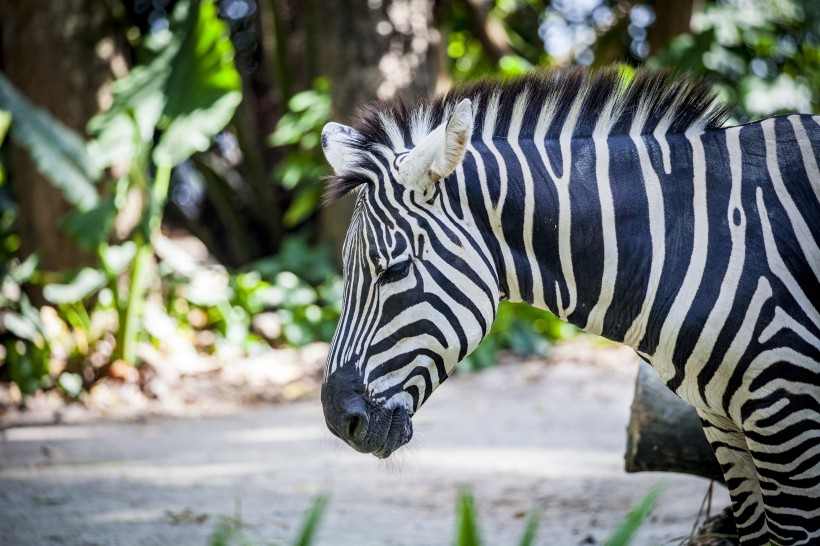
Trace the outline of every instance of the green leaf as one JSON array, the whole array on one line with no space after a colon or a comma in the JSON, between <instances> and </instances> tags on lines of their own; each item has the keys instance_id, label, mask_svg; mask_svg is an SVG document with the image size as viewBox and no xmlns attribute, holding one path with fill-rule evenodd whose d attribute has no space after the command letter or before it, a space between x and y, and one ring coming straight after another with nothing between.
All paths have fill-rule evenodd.
<instances>
[{"instance_id":1,"label":"green leaf","mask_svg":"<svg viewBox=\"0 0 820 546\"><path fill-rule=\"evenodd\" d=\"M655 503L663 488L660 484L652 488L646 496L641 500L639 504L633 507L617 528L604 543L604 546L626 546L630 544L634 535L644 522Z\"/></svg>"},{"instance_id":2,"label":"green leaf","mask_svg":"<svg viewBox=\"0 0 820 546\"><path fill-rule=\"evenodd\" d=\"M243 532L241 528L241 522L237 522L232 517L219 525L214 533L210 538L208 542L208 546L262 546L254 541Z\"/></svg>"},{"instance_id":3,"label":"green leaf","mask_svg":"<svg viewBox=\"0 0 820 546\"><path fill-rule=\"evenodd\" d=\"M36 343L39 338L39 333L35 324L23 315L11 312L7 312L2 315L3 328L19 339L27 340Z\"/></svg>"},{"instance_id":4,"label":"green leaf","mask_svg":"<svg viewBox=\"0 0 820 546\"><path fill-rule=\"evenodd\" d=\"M306 188L298 193L288 208L283 218L283 222L286 227L291 228L297 225L314 213L318 208L322 193L322 189L315 186Z\"/></svg>"},{"instance_id":5,"label":"green leaf","mask_svg":"<svg viewBox=\"0 0 820 546\"><path fill-rule=\"evenodd\" d=\"M309 546L314 543L316 534L329 498L327 494L321 494L315 499L310 511L303 522L300 532L293 544L296 546Z\"/></svg>"},{"instance_id":6,"label":"green leaf","mask_svg":"<svg viewBox=\"0 0 820 546\"><path fill-rule=\"evenodd\" d=\"M190 10L184 20L181 32L183 37L179 52L174 58L166 89L167 102L163 111L162 125L164 132L153 152L153 158L158 164L175 165L186 159L197 151L203 151L207 149L213 136L225 127L232 117L241 99L241 78L233 63L234 51L230 39L227 25L217 18L217 8L212 0L200 2L195 0L189 6L182 2L178 3L176 10Z\"/></svg>"},{"instance_id":7,"label":"green leaf","mask_svg":"<svg viewBox=\"0 0 820 546\"><path fill-rule=\"evenodd\" d=\"M64 284L54 284L46 285L43 290L43 295L45 299L54 304L66 304L79 302L100 289L106 284L106 277L101 271L90 268L83 268L70 283Z\"/></svg>"},{"instance_id":8,"label":"green leaf","mask_svg":"<svg viewBox=\"0 0 820 546\"><path fill-rule=\"evenodd\" d=\"M0 109L0 144L2 144L8 132L12 119L12 115L8 112Z\"/></svg>"},{"instance_id":9,"label":"green leaf","mask_svg":"<svg viewBox=\"0 0 820 546\"><path fill-rule=\"evenodd\" d=\"M9 276L11 280L18 284L23 284L30 280L39 264L39 258L36 254L32 254L21 263L13 268L9 271Z\"/></svg>"},{"instance_id":10,"label":"green leaf","mask_svg":"<svg viewBox=\"0 0 820 546\"><path fill-rule=\"evenodd\" d=\"M458 522L456 542L456 546L480 546L481 542L477 524L475 502L473 495L468 490L463 490L459 493L458 504Z\"/></svg>"},{"instance_id":11,"label":"green leaf","mask_svg":"<svg viewBox=\"0 0 820 546\"><path fill-rule=\"evenodd\" d=\"M527 520L522 538L519 542L519 546L533 546L535 538L540 522L540 517L538 511L534 509L530 514Z\"/></svg>"},{"instance_id":12,"label":"green leaf","mask_svg":"<svg viewBox=\"0 0 820 546\"><path fill-rule=\"evenodd\" d=\"M66 200L83 210L93 207L98 201L99 197L93 182L99 178L101 173L92 160L81 136L58 121L44 110L33 107L0 72L0 109L8 112L12 115L11 136L13 142L27 151L38 170L57 188L61 191Z\"/></svg>"},{"instance_id":13,"label":"green leaf","mask_svg":"<svg viewBox=\"0 0 820 546\"><path fill-rule=\"evenodd\" d=\"M62 226L68 236L75 240L83 247L92 251L99 245L107 241L113 227L117 212L114 196L110 196L99 202L96 206L84 211L75 211L68 214L62 221Z\"/></svg>"},{"instance_id":14,"label":"green leaf","mask_svg":"<svg viewBox=\"0 0 820 546\"><path fill-rule=\"evenodd\" d=\"M114 83L114 103L111 109L91 120L87 130L96 137L90 146L99 165L105 166L136 157L141 146L150 144L158 125L164 132L153 151L153 159L158 164L173 166L188 158L195 152L207 149L213 136L228 124L241 98L241 79L233 64L233 47L228 36L228 28L218 17L213 0L179 0L170 19L170 39L149 63L135 68L128 76Z\"/></svg>"},{"instance_id":15,"label":"green leaf","mask_svg":"<svg viewBox=\"0 0 820 546\"><path fill-rule=\"evenodd\" d=\"M95 137L89 144L89 149L98 165L104 167L123 162L129 162L138 154L140 146L151 141L166 102L165 87L171 71L171 62L179 48L179 41L171 41L162 52L145 65L135 67L126 77L116 81L113 85L114 100L111 108L91 119L86 130Z\"/></svg>"},{"instance_id":16,"label":"green leaf","mask_svg":"<svg viewBox=\"0 0 820 546\"><path fill-rule=\"evenodd\" d=\"M184 249L169 239L161 235L155 238L155 250L161 261L162 269L179 275L186 278L190 278L203 267L203 264Z\"/></svg>"},{"instance_id":17,"label":"green leaf","mask_svg":"<svg viewBox=\"0 0 820 546\"><path fill-rule=\"evenodd\" d=\"M57 381L58 387L71 397L77 397L82 392L83 382L81 376L75 373L63 372L59 377Z\"/></svg>"},{"instance_id":18,"label":"green leaf","mask_svg":"<svg viewBox=\"0 0 820 546\"><path fill-rule=\"evenodd\" d=\"M130 240L121 245L105 246L100 253L101 258L105 267L109 274L114 276L121 274L131 262L136 254L137 248L136 244Z\"/></svg>"}]
</instances>

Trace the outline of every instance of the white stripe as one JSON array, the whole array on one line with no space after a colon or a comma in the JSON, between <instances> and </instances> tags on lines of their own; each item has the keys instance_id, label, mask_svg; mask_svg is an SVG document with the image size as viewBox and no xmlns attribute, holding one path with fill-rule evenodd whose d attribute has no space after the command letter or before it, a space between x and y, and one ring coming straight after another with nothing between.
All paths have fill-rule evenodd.
<instances>
[{"instance_id":1,"label":"white stripe","mask_svg":"<svg viewBox=\"0 0 820 546\"><path fill-rule=\"evenodd\" d=\"M506 168L503 158L493 142L494 133L499 105L500 93L496 92L491 96L486 110L482 132L482 141L495 158L499 168L500 196L497 206L493 209L491 203L484 164L479 153L470 147L471 151L476 159L483 192L488 209L488 215L492 228L498 239L505 266L507 283L509 292L508 297L510 301L518 302L522 301L517 273L509 245L506 242L501 220L504 203L506 197L508 180Z\"/></svg>"},{"instance_id":2,"label":"white stripe","mask_svg":"<svg viewBox=\"0 0 820 546\"><path fill-rule=\"evenodd\" d=\"M712 393L707 392L707 399L718 399L722 401L727 383L736 365L746 352L753 338L754 329L762 310L763 306L773 293L769 280L760 276L754 293L747 309L742 323L728 350L720 370L723 374L720 381L710 382L716 392ZM748 392L739 396L740 388L733 393L725 410L735 424L741 424L740 408L748 399Z\"/></svg>"},{"instance_id":3,"label":"white stripe","mask_svg":"<svg viewBox=\"0 0 820 546\"><path fill-rule=\"evenodd\" d=\"M758 340L761 344L765 343L783 329L789 329L796 333L799 337L814 347L820 347L820 339L808 330L807 328L792 317L782 308L778 306L775 310L775 314L772 320L761 333Z\"/></svg>"},{"instance_id":4,"label":"white stripe","mask_svg":"<svg viewBox=\"0 0 820 546\"><path fill-rule=\"evenodd\" d=\"M491 276L492 280L487 280L487 286L496 290L498 289L498 272L492 268L493 258L484 238L485 234L482 233L477 226L472 211L470 207L466 185L466 179L462 162L456 169L456 178L458 189L459 200L463 217L460 223L463 228L470 233L474 240L478 251L487 261L491 267L480 274L482 275L486 274ZM456 219L457 215L450 201L449 192L443 191L443 201L444 205L449 211L449 216ZM476 261L476 267L484 267L482 262L481 266ZM491 321L493 317L486 317ZM474 243L464 242L471 245Z\"/></svg>"},{"instance_id":5,"label":"white stripe","mask_svg":"<svg viewBox=\"0 0 820 546\"><path fill-rule=\"evenodd\" d=\"M725 131L727 150L730 164L731 188L727 211L727 224L729 228L731 240L731 249L727 269L723 277L717 299L701 331L696 344L684 367L686 380L678 390L678 395L690 401L697 399L699 395L697 379L710 357L718 338L724 327L732 308L740 281L745 260L746 215L742 207L741 195L742 181L742 151L740 145L740 127L733 127ZM739 210L740 222L737 226L734 221L734 211ZM697 232L695 238L695 247L699 246ZM697 226L698 219L696 215L695 221ZM703 255L705 261L705 251Z\"/></svg>"},{"instance_id":6,"label":"white stripe","mask_svg":"<svg viewBox=\"0 0 820 546\"><path fill-rule=\"evenodd\" d=\"M602 333L606 313L612 303L617 276L618 257L617 234L615 216L615 210L609 176L610 162L608 136L612 123L620 115L613 112L614 106L619 96L615 94L600 114L592 137L595 149L596 163L596 180L601 211L603 250L603 268L599 298L589 315L587 323L583 330L599 335Z\"/></svg>"},{"instance_id":7,"label":"white stripe","mask_svg":"<svg viewBox=\"0 0 820 546\"><path fill-rule=\"evenodd\" d=\"M674 373L672 361L679 333L701 284L706 263L709 233L708 226L705 153L700 133L687 133L686 135L692 147L693 179L693 242L691 259L680 288L672 304L661 328L657 351L654 356L665 370L660 374L667 382Z\"/></svg>"},{"instance_id":8,"label":"white stripe","mask_svg":"<svg viewBox=\"0 0 820 546\"><path fill-rule=\"evenodd\" d=\"M524 184L523 242L532 275L533 288L532 297L532 304L538 307L545 307L543 284L540 267L536 259L533 246L535 201L535 194L533 177L527 160L520 145L519 138L520 131L530 91L524 90L516 99L513 109L513 114L508 134L509 143L515 154L521 167Z\"/></svg>"},{"instance_id":9,"label":"white stripe","mask_svg":"<svg viewBox=\"0 0 820 546\"><path fill-rule=\"evenodd\" d=\"M789 378L777 377L770 380L763 388L757 387L754 392L750 390L751 384L756 381L764 370L770 369L780 363L787 362L810 372L816 372L818 362L789 347L777 346L771 349L760 352L749 364L748 368L744 372L741 385L734 395L729 409L733 418L740 419L741 410L744 405L750 401L765 397L766 393L775 392L779 389L801 392L820 399L820 387L810 383L793 381ZM743 423L750 428L765 432L765 430L757 427L756 420L750 417Z\"/></svg>"},{"instance_id":10,"label":"white stripe","mask_svg":"<svg viewBox=\"0 0 820 546\"><path fill-rule=\"evenodd\" d=\"M562 160L562 173L561 177L556 176L545 148L545 142L546 134L553 121L555 112L555 104L551 101L546 101L542 107L536 127L534 141L541 160L545 167L549 177L554 183L558 197L558 224L559 258L562 272L569 295L568 306L564 307L560 293L560 288L557 280L555 285L557 308L554 313L564 320L575 310L577 296L571 254L571 209L569 197L569 188L571 165L571 151L572 137L586 93L585 90L576 98L564 123L559 138Z\"/></svg>"},{"instance_id":11,"label":"white stripe","mask_svg":"<svg viewBox=\"0 0 820 546\"><path fill-rule=\"evenodd\" d=\"M797 115L793 115L788 117L795 132L796 138L801 151L804 166L811 186L814 192L816 198L820 203L820 170L811 146L812 144L801 122L801 117Z\"/></svg>"},{"instance_id":12,"label":"white stripe","mask_svg":"<svg viewBox=\"0 0 820 546\"><path fill-rule=\"evenodd\" d=\"M378 297L378 292L374 281L367 285L361 285L361 293L366 293L366 298L362 305L357 309L357 319L353 335L349 341L347 359L352 359L356 354L364 355L377 323L377 317L380 312L380 303ZM363 271L368 271L372 280L376 279L376 271L370 259L370 249L367 238L362 233L358 236L364 244L359 256L363 263L358 269L360 273L360 282L364 282ZM371 221L363 222L362 232L367 229L371 232L372 240L378 240L376 230ZM361 369L365 362L356 362L357 367ZM363 216L363 219L373 219L375 215ZM360 301L358 296L356 302Z\"/></svg>"},{"instance_id":13,"label":"white stripe","mask_svg":"<svg viewBox=\"0 0 820 546\"><path fill-rule=\"evenodd\" d=\"M765 251L768 265L770 269L782 282L803 311L809 318L815 326L820 327L820 315L806 295L805 295L787 267L779 254L763 197L762 188L758 187L756 191L756 198L759 216L763 233Z\"/></svg>"},{"instance_id":14,"label":"white stripe","mask_svg":"<svg viewBox=\"0 0 820 546\"><path fill-rule=\"evenodd\" d=\"M634 348L638 347L645 334L650 313L656 296L665 259L665 224L663 195L659 179L652 166L641 131L644 121L636 115L630 130L630 136L636 147L638 154L648 202L648 214L652 251L646 295L640 311L625 335L623 342ZM657 368L663 378L667 380L672 377L674 370L668 362L663 369ZM653 359L653 366L657 366Z\"/></svg>"},{"instance_id":15,"label":"white stripe","mask_svg":"<svg viewBox=\"0 0 820 546\"><path fill-rule=\"evenodd\" d=\"M675 105L672 105L664 116L660 121L654 130L653 135L660 147L664 171L665 175L670 175L672 171L671 162L671 152L667 137L667 132L671 124L672 119L671 114L675 109Z\"/></svg>"},{"instance_id":16,"label":"white stripe","mask_svg":"<svg viewBox=\"0 0 820 546\"><path fill-rule=\"evenodd\" d=\"M816 278L820 281L820 249L804 219L783 182L777 157L777 144L773 117L761 122L766 146L766 158L768 170L776 193L787 215L795 233L795 238Z\"/></svg>"}]
</instances>

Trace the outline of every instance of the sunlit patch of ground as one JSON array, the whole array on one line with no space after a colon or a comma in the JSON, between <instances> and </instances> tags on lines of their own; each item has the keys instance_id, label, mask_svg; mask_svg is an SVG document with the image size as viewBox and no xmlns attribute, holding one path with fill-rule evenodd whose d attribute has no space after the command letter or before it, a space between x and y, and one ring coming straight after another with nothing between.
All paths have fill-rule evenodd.
<instances>
[{"instance_id":1,"label":"sunlit patch of ground","mask_svg":"<svg viewBox=\"0 0 820 546\"><path fill-rule=\"evenodd\" d=\"M609 345L601 347L575 342L554 351L549 363L539 360L500 365L477 375L454 375L436 392L415 418L415 435L411 443L384 462L354 452L326 431L316 393L290 404L238 406L234 415L206 418L152 418L141 421L29 426L4 430L0 449L0 544L132 545L205 544L222 516L242 515L248 534L261 542L290 542L314 496L324 490L332 495L319 533L319 545L450 544L454 535L456 496L461 486L473 489L486 544L515 544L529 511L535 509L543 516L537 545L600 544L633 504L660 480L667 484L636 545L678 544L675 538L689 534L708 486L707 480L681 475L627 474L622 470L626 428L637 362L631 352ZM728 503L726 492L716 487L715 511Z\"/></svg>"}]
</instances>

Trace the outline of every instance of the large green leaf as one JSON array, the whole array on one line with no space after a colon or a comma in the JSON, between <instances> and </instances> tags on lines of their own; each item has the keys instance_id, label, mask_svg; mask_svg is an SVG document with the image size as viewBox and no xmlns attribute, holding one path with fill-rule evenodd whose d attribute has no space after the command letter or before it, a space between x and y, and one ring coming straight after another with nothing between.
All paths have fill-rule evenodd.
<instances>
[{"instance_id":1,"label":"large green leaf","mask_svg":"<svg viewBox=\"0 0 820 546\"><path fill-rule=\"evenodd\" d=\"M110 109L92 118L88 125L88 131L94 138L88 147L99 167L105 167L122 162L129 162L137 155L141 146L151 140L165 104L164 88L171 69L170 61L178 50L178 42L172 40L164 50L148 64L135 67L128 76L116 81L113 86L114 101Z\"/></svg>"},{"instance_id":2,"label":"large green leaf","mask_svg":"<svg viewBox=\"0 0 820 546\"><path fill-rule=\"evenodd\" d=\"M84 211L74 211L68 214L62 221L62 226L66 233L83 247L92 250L101 244L107 241L110 233L113 228L117 212L114 196L110 196L100 201L96 206Z\"/></svg>"},{"instance_id":3,"label":"large green leaf","mask_svg":"<svg viewBox=\"0 0 820 546\"><path fill-rule=\"evenodd\" d=\"M173 60L173 67L166 88L167 103L164 110L161 126L164 130L161 138L153 153L154 161L160 164L175 165L191 156L194 152L207 150L213 136L227 125L241 100L241 78L233 63L234 50L229 38L228 26L218 18L214 1L195 2L190 5L191 12L184 20L182 44ZM181 2L178 11L189 7Z\"/></svg>"},{"instance_id":4,"label":"large green leaf","mask_svg":"<svg viewBox=\"0 0 820 546\"><path fill-rule=\"evenodd\" d=\"M83 268L68 284L50 284L45 286L43 290L43 295L45 299L54 304L66 304L79 302L94 293L100 290L106 283L106 277L101 271L90 268Z\"/></svg>"},{"instance_id":5,"label":"large green leaf","mask_svg":"<svg viewBox=\"0 0 820 546\"><path fill-rule=\"evenodd\" d=\"M99 197L93 182L99 178L100 172L89 155L84 141L81 136L58 121L45 111L35 107L24 98L0 72L0 109L9 112L13 119L11 126L11 137L14 143L28 151L33 162L43 175L62 192L66 200L83 210L93 207L97 202Z\"/></svg>"},{"instance_id":6,"label":"large green leaf","mask_svg":"<svg viewBox=\"0 0 820 546\"><path fill-rule=\"evenodd\" d=\"M134 69L128 76L114 84L114 102L111 109L91 120L88 129L96 137L91 148L100 165L105 166L136 157L140 146L149 145L158 125L163 133L153 152L153 159L158 164L174 166L196 152L206 150L213 136L228 123L241 99L241 78L233 64L234 51L228 35L228 28L218 17L213 0L181 0L176 3L170 22L170 30L167 43L151 61Z\"/></svg>"},{"instance_id":7,"label":"large green leaf","mask_svg":"<svg viewBox=\"0 0 820 546\"><path fill-rule=\"evenodd\" d=\"M38 339L39 333L36 327L32 322L22 315L14 312L7 312L2 315L2 326L9 332L17 338L33 342Z\"/></svg>"}]
</instances>

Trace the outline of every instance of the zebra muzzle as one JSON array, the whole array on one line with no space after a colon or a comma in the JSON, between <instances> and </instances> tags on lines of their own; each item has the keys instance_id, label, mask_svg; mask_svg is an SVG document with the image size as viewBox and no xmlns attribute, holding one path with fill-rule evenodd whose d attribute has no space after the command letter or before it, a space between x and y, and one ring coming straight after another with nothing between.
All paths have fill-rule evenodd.
<instances>
[{"instance_id":1,"label":"zebra muzzle","mask_svg":"<svg viewBox=\"0 0 820 546\"><path fill-rule=\"evenodd\" d=\"M357 380L357 373L343 372L339 369L327 379L322 388L321 397L326 423L331 432L357 451L374 454L377 458L386 458L410 440L412 436L412 425L409 412L403 407L388 408L383 404L371 401L367 397L362 383Z\"/></svg>"}]
</instances>

